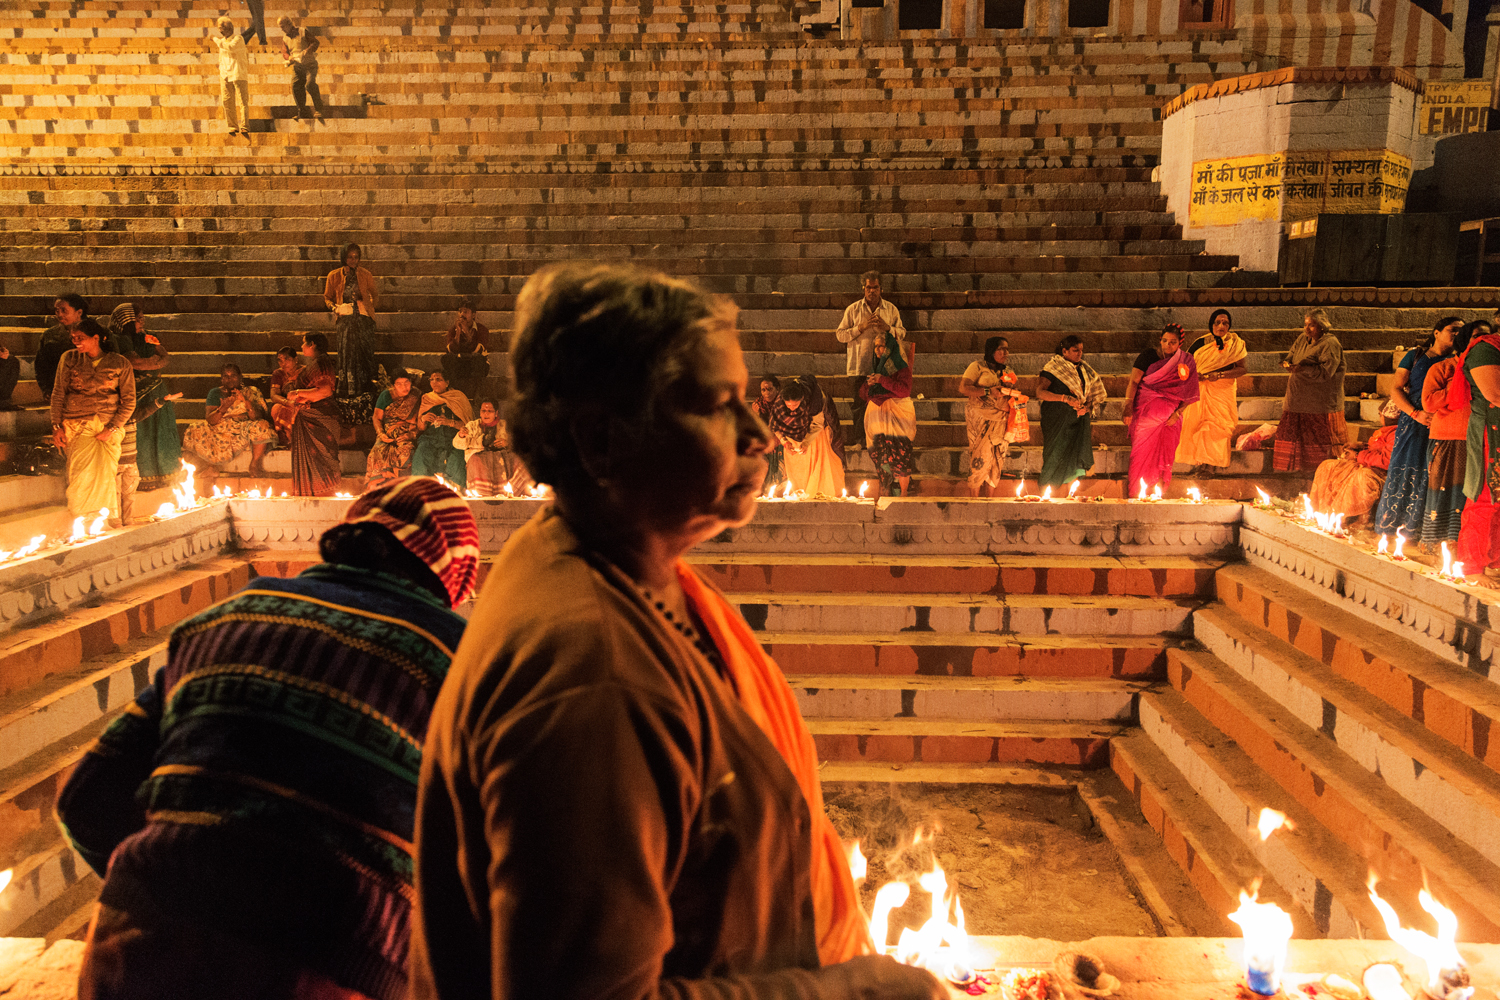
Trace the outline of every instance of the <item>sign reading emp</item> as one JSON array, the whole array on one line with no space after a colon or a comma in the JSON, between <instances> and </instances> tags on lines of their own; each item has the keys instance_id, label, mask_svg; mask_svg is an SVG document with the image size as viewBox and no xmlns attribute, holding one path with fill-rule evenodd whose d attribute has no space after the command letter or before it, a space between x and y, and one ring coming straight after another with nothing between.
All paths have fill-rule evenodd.
<instances>
[{"instance_id":1,"label":"sign reading emp","mask_svg":"<svg viewBox=\"0 0 1500 1000\"><path fill-rule=\"evenodd\" d=\"M1460 81L1430 81L1425 83L1418 123L1420 134L1451 134L1485 131L1491 97L1491 84L1484 80L1464 80Z\"/></svg>"}]
</instances>

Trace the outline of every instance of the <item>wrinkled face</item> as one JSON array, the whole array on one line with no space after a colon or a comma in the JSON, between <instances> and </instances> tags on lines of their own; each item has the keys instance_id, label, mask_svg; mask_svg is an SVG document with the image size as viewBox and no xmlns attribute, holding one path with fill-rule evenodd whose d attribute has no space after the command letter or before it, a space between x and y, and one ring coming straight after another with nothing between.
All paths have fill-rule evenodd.
<instances>
[{"instance_id":1,"label":"wrinkled face","mask_svg":"<svg viewBox=\"0 0 1500 1000\"><path fill-rule=\"evenodd\" d=\"M54 316L63 327L73 327L79 324L84 317L83 311L71 307L64 299L57 299L54 304Z\"/></svg>"},{"instance_id":2,"label":"wrinkled face","mask_svg":"<svg viewBox=\"0 0 1500 1000\"><path fill-rule=\"evenodd\" d=\"M1009 355L1008 341L1002 340L993 353L991 359L995 364L1007 364Z\"/></svg>"},{"instance_id":3,"label":"wrinkled face","mask_svg":"<svg viewBox=\"0 0 1500 1000\"><path fill-rule=\"evenodd\" d=\"M439 394L445 393L448 389L448 381L444 375L440 372L434 372L430 377L430 384L433 392Z\"/></svg>"},{"instance_id":4,"label":"wrinkled face","mask_svg":"<svg viewBox=\"0 0 1500 1000\"><path fill-rule=\"evenodd\" d=\"M1076 364L1082 361L1084 354L1083 344L1078 344L1063 351L1063 357L1070 362Z\"/></svg>"},{"instance_id":5,"label":"wrinkled face","mask_svg":"<svg viewBox=\"0 0 1500 1000\"><path fill-rule=\"evenodd\" d=\"M625 516L641 519L656 530L700 540L751 520L756 499L767 470L765 455L770 435L765 425L744 401L748 377L736 330L727 328L708 333L699 341L683 376L665 397L650 438L628 462L611 499Z\"/></svg>"},{"instance_id":6,"label":"wrinkled face","mask_svg":"<svg viewBox=\"0 0 1500 1000\"><path fill-rule=\"evenodd\" d=\"M881 301L881 283L878 281L867 280L863 282L863 299L871 309L878 307Z\"/></svg>"},{"instance_id":7,"label":"wrinkled face","mask_svg":"<svg viewBox=\"0 0 1500 1000\"><path fill-rule=\"evenodd\" d=\"M391 391L394 398L400 399L406 397L410 392L412 387L410 379L404 378L397 378L392 383Z\"/></svg>"},{"instance_id":8,"label":"wrinkled face","mask_svg":"<svg viewBox=\"0 0 1500 1000\"><path fill-rule=\"evenodd\" d=\"M775 385L768 380L760 382L760 399L768 403L774 401L778 393Z\"/></svg>"},{"instance_id":9,"label":"wrinkled face","mask_svg":"<svg viewBox=\"0 0 1500 1000\"><path fill-rule=\"evenodd\" d=\"M1435 340L1433 349L1440 353L1445 353L1452 349L1455 340L1464 325L1460 322L1456 322L1435 330Z\"/></svg>"},{"instance_id":10,"label":"wrinkled face","mask_svg":"<svg viewBox=\"0 0 1500 1000\"><path fill-rule=\"evenodd\" d=\"M890 352L886 341L883 339L876 342L874 346L874 352L877 357L883 358Z\"/></svg>"},{"instance_id":11,"label":"wrinkled face","mask_svg":"<svg viewBox=\"0 0 1500 1000\"><path fill-rule=\"evenodd\" d=\"M1312 339L1316 339L1321 335L1322 329L1310 316L1304 319L1304 333Z\"/></svg>"},{"instance_id":12,"label":"wrinkled face","mask_svg":"<svg viewBox=\"0 0 1500 1000\"><path fill-rule=\"evenodd\" d=\"M1222 338L1228 335L1231 329L1230 320L1227 315L1221 314L1214 318L1212 325L1212 333L1218 337Z\"/></svg>"},{"instance_id":13,"label":"wrinkled face","mask_svg":"<svg viewBox=\"0 0 1500 1000\"><path fill-rule=\"evenodd\" d=\"M233 390L239 388L241 383L241 375L233 369L225 369L221 374L221 388L225 390Z\"/></svg>"},{"instance_id":14,"label":"wrinkled face","mask_svg":"<svg viewBox=\"0 0 1500 1000\"><path fill-rule=\"evenodd\" d=\"M1180 335L1174 331L1164 331L1159 340L1159 353L1164 357L1168 357L1178 351L1181 341Z\"/></svg>"},{"instance_id":15,"label":"wrinkled face","mask_svg":"<svg viewBox=\"0 0 1500 1000\"><path fill-rule=\"evenodd\" d=\"M487 402L480 405L480 418L483 423L487 425L493 425L497 423L498 419L498 413L493 404Z\"/></svg>"}]
</instances>

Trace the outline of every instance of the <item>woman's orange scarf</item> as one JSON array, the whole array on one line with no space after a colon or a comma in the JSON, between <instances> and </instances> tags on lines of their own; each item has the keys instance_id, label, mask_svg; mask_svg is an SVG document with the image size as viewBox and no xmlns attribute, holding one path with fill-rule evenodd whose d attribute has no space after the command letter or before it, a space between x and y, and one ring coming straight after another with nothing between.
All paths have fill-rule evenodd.
<instances>
[{"instance_id":1,"label":"woman's orange scarf","mask_svg":"<svg viewBox=\"0 0 1500 1000\"><path fill-rule=\"evenodd\" d=\"M823 965L836 964L874 951L866 919L860 907L843 845L824 810L815 746L784 675L731 605L680 560L676 567L681 586L720 653L739 693L739 702L780 753L801 788L812 818L811 877L819 958Z\"/></svg>"}]
</instances>

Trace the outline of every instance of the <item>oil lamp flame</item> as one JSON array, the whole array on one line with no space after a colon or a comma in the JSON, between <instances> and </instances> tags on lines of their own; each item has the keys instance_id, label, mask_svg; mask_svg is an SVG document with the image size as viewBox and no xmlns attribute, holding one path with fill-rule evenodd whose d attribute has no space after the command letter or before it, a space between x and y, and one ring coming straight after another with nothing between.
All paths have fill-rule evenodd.
<instances>
[{"instance_id":1,"label":"oil lamp flame","mask_svg":"<svg viewBox=\"0 0 1500 1000\"><path fill-rule=\"evenodd\" d=\"M848 855L848 862L853 882L857 884L865 879L867 872L867 860L861 850L859 842L855 841L850 847Z\"/></svg>"},{"instance_id":2,"label":"oil lamp flame","mask_svg":"<svg viewBox=\"0 0 1500 1000\"><path fill-rule=\"evenodd\" d=\"M1025 483L1023 479L1017 486L1015 490L1015 495L1018 499L1023 495Z\"/></svg>"},{"instance_id":3,"label":"oil lamp flame","mask_svg":"<svg viewBox=\"0 0 1500 1000\"><path fill-rule=\"evenodd\" d=\"M1252 992L1264 996L1275 996L1280 990L1280 979L1285 963L1288 945L1294 929L1290 915L1275 904L1257 902L1258 893L1250 895L1241 890L1239 909L1227 917L1242 927L1247 982Z\"/></svg>"},{"instance_id":4,"label":"oil lamp flame","mask_svg":"<svg viewBox=\"0 0 1500 1000\"><path fill-rule=\"evenodd\" d=\"M173 503L165 502L159 506L155 516L160 519L173 517L177 512L177 508Z\"/></svg>"},{"instance_id":5,"label":"oil lamp flame","mask_svg":"<svg viewBox=\"0 0 1500 1000\"><path fill-rule=\"evenodd\" d=\"M1068 491L1068 498L1073 498L1079 489L1082 481L1076 478L1071 484Z\"/></svg>"},{"instance_id":6,"label":"oil lamp flame","mask_svg":"<svg viewBox=\"0 0 1500 1000\"><path fill-rule=\"evenodd\" d=\"M1187 491L1193 503L1202 503L1202 493L1200 489L1196 487L1191 487Z\"/></svg>"},{"instance_id":7,"label":"oil lamp flame","mask_svg":"<svg viewBox=\"0 0 1500 1000\"><path fill-rule=\"evenodd\" d=\"M1050 484L1043 489L1042 500L1046 501L1050 501L1052 498L1051 494L1052 490Z\"/></svg>"},{"instance_id":8,"label":"oil lamp flame","mask_svg":"<svg viewBox=\"0 0 1500 1000\"><path fill-rule=\"evenodd\" d=\"M1388 551L1388 535L1382 534L1379 538L1376 550L1376 555L1385 555Z\"/></svg>"},{"instance_id":9,"label":"oil lamp flame","mask_svg":"<svg viewBox=\"0 0 1500 1000\"><path fill-rule=\"evenodd\" d=\"M1261 841L1266 841L1276 831L1284 828L1290 830L1294 828L1284 813L1268 808L1263 808L1260 814L1258 822L1258 829Z\"/></svg>"},{"instance_id":10,"label":"oil lamp flame","mask_svg":"<svg viewBox=\"0 0 1500 1000\"><path fill-rule=\"evenodd\" d=\"M792 481L788 480L785 484L782 494L782 499L789 499L793 498L794 488Z\"/></svg>"},{"instance_id":11,"label":"oil lamp flame","mask_svg":"<svg viewBox=\"0 0 1500 1000\"><path fill-rule=\"evenodd\" d=\"M1259 487L1256 487L1259 503L1265 506L1270 506L1272 502L1271 496L1265 491Z\"/></svg>"},{"instance_id":12,"label":"oil lamp flame","mask_svg":"<svg viewBox=\"0 0 1500 1000\"><path fill-rule=\"evenodd\" d=\"M869 485L868 481L862 481L859 491L859 497L862 499L866 497L866 493Z\"/></svg>"},{"instance_id":13,"label":"oil lamp flame","mask_svg":"<svg viewBox=\"0 0 1500 1000\"><path fill-rule=\"evenodd\" d=\"M90 526L88 532L89 536L96 537L103 534L107 527L109 514L109 508L100 508L99 515Z\"/></svg>"},{"instance_id":14,"label":"oil lamp flame","mask_svg":"<svg viewBox=\"0 0 1500 1000\"><path fill-rule=\"evenodd\" d=\"M1369 886L1371 901L1380 912L1391 939L1423 960L1428 972L1427 991L1439 1000L1469 1000L1473 993L1466 966L1455 945L1458 927L1456 914L1437 902L1425 888L1419 894L1420 905L1436 922L1438 930L1436 937L1415 929L1401 927L1398 916L1392 907L1378 895L1375 888L1377 880L1372 874Z\"/></svg>"},{"instance_id":15,"label":"oil lamp flame","mask_svg":"<svg viewBox=\"0 0 1500 1000\"><path fill-rule=\"evenodd\" d=\"M1406 539L1402 532L1401 528L1398 527L1395 533L1395 544L1391 555L1392 559L1403 560L1406 558L1403 553L1404 543Z\"/></svg>"},{"instance_id":16,"label":"oil lamp flame","mask_svg":"<svg viewBox=\"0 0 1500 1000\"><path fill-rule=\"evenodd\" d=\"M847 487L841 489L840 499L848 499L849 495Z\"/></svg>"},{"instance_id":17,"label":"oil lamp flame","mask_svg":"<svg viewBox=\"0 0 1500 1000\"><path fill-rule=\"evenodd\" d=\"M506 496L514 496L514 488L510 482L506 482L503 487L503 490Z\"/></svg>"},{"instance_id":18,"label":"oil lamp flame","mask_svg":"<svg viewBox=\"0 0 1500 1000\"><path fill-rule=\"evenodd\" d=\"M1137 499L1143 501L1148 499L1148 489L1146 481L1142 477L1139 482L1139 494Z\"/></svg>"},{"instance_id":19,"label":"oil lamp flame","mask_svg":"<svg viewBox=\"0 0 1500 1000\"><path fill-rule=\"evenodd\" d=\"M46 541L46 535L32 536L29 543L12 552L0 554L0 558L19 559L27 557L39 551Z\"/></svg>"},{"instance_id":20,"label":"oil lamp flame","mask_svg":"<svg viewBox=\"0 0 1500 1000\"><path fill-rule=\"evenodd\" d=\"M905 882L890 882L880 888L873 903L870 919L870 928L873 939L878 949L883 953L887 947L887 941L889 930L889 915L892 910L905 904L911 890Z\"/></svg>"},{"instance_id":21,"label":"oil lamp flame","mask_svg":"<svg viewBox=\"0 0 1500 1000\"><path fill-rule=\"evenodd\" d=\"M1155 487L1152 496L1152 500L1161 500L1163 497L1163 487L1161 483L1158 483Z\"/></svg>"},{"instance_id":22,"label":"oil lamp flame","mask_svg":"<svg viewBox=\"0 0 1500 1000\"><path fill-rule=\"evenodd\" d=\"M74 520L71 533L68 539L69 543L76 543L85 540L87 535L84 518L81 515Z\"/></svg>"},{"instance_id":23,"label":"oil lamp flame","mask_svg":"<svg viewBox=\"0 0 1500 1000\"><path fill-rule=\"evenodd\" d=\"M348 492L338 492L334 494L335 498L344 499L353 499L353 494Z\"/></svg>"},{"instance_id":24,"label":"oil lamp flame","mask_svg":"<svg viewBox=\"0 0 1500 1000\"><path fill-rule=\"evenodd\" d=\"M1441 575L1447 577L1452 575L1452 557L1445 540L1440 545L1440 549L1442 564Z\"/></svg>"}]
</instances>

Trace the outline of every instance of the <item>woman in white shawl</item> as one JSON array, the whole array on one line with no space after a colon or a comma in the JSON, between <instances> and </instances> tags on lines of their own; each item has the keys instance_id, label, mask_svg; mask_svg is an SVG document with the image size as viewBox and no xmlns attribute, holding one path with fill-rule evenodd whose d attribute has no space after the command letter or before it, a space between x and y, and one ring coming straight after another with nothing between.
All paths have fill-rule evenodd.
<instances>
[{"instance_id":1,"label":"woman in white shawl","mask_svg":"<svg viewBox=\"0 0 1500 1000\"><path fill-rule=\"evenodd\" d=\"M1068 336L1062 340L1040 374L1037 396L1041 401L1041 424L1044 438L1043 465L1039 478L1040 485L1064 486L1086 474L1093 466L1092 417L1106 399L1106 390L1098 373L1083 360L1083 342L1078 336Z\"/></svg>"}]
</instances>

